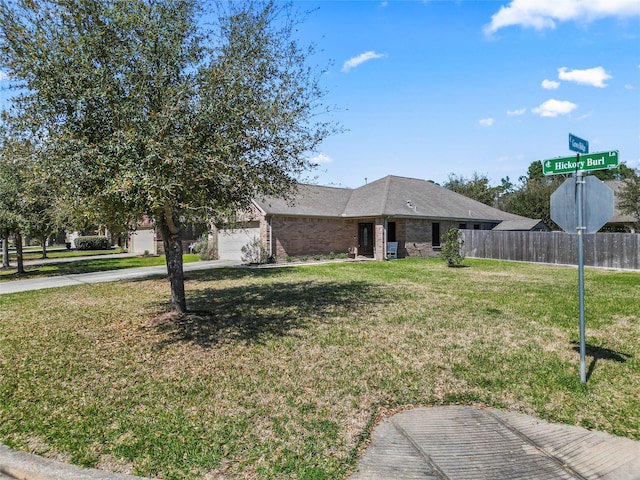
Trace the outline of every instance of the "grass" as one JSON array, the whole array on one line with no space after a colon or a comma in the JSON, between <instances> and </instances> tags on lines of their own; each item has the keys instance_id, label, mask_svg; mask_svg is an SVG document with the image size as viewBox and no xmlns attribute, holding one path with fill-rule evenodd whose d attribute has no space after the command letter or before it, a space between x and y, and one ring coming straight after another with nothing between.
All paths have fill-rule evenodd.
<instances>
[{"instance_id":1,"label":"grass","mask_svg":"<svg viewBox=\"0 0 640 480\"><path fill-rule=\"evenodd\" d=\"M25 274L18 274L16 268L4 269L0 269L0 282L4 281L17 280L29 278L38 278L52 276L59 276L83 273L88 273L137 267L156 266L165 264L166 260L164 256L131 257L109 258L105 255L105 258L101 258L88 260L76 260L69 262L52 263L33 265L25 265ZM183 254L183 261L184 263L199 261L199 256L192 254Z\"/></svg>"},{"instance_id":2,"label":"grass","mask_svg":"<svg viewBox=\"0 0 640 480\"><path fill-rule=\"evenodd\" d=\"M181 317L168 314L168 285L162 279L71 287L0 296L0 440L8 445L77 464L161 478L344 478L353 467L377 416L410 405L478 403L525 412L552 421L588 427L640 440L640 309L640 273L586 270L587 361L589 382L579 383L576 269L467 259L465 268L449 269L440 259L331 264L283 268L225 269L188 273L187 292L191 314Z\"/></svg>"}]
</instances>

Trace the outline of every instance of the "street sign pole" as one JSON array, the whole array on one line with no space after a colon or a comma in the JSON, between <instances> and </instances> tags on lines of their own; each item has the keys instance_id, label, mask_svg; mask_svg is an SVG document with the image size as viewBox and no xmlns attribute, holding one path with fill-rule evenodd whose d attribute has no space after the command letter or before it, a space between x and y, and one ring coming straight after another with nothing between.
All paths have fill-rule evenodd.
<instances>
[{"instance_id":1,"label":"street sign pole","mask_svg":"<svg viewBox=\"0 0 640 480\"><path fill-rule=\"evenodd\" d=\"M584 173L585 172L576 172L576 193L577 219L578 255L578 274L579 306L579 325L580 347L580 379L581 383L586 383L586 347L584 289L584 239L583 233L586 229L584 219L584 188L585 184ZM579 153L577 156L579 161Z\"/></svg>"},{"instance_id":2,"label":"street sign pole","mask_svg":"<svg viewBox=\"0 0 640 480\"><path fill-rule=\"evenodd\" d=\"M612 151L589 154L587 141L569 133L569 149L578 153L575 157L559 158L542 161L543 175L573 174L572 178L568 179L550 196L551 218L566 232L571 233L576 232L578 244L578 278L579 310L580 362L580 382L586 384L586 348L584 290L584 233L596 233L614 214L614 202L613 191L594 176L585 176L585 171L617 168L619 160L618 151ZM584 193L589 184L588 196Z\"/></svg>"},{"instance_id":3,"label":"street sign pole","mask_svg":"<svg viewBox=\"0 0 640 480\"><path fill-rule=\"evenodd\" d=\"M584 235L595 233L614 215L614 195L612 190L596 177L587 175L582 171L577 171L568 179L550 196L550 211L552 220L558 224L566 233L577 234L578 295L579 305L580 367L580 378L582 383L586 382L585 360L586 350L585 318L584 259Z\"/></svg>"}]
</instances>

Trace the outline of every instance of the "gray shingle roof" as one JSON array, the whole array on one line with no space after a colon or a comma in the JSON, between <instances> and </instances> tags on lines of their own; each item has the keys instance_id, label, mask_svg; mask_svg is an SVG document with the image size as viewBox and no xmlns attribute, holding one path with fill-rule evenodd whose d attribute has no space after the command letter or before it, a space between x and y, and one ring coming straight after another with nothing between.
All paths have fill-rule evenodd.
<instances>
[{"instance_id":1,"label":"gray shingle roof","mask_svg":"<svg viewBox=\"0 0 640 480\"><path fill-rule=\"evenodd\" d=\"M463 222L499 222L505 220L521 220L526 218L499 210L424 180L394 176L388 176L355 189L349 189L308 185L300 185L297 194L289 201L267 197L254 200L258 207L268 215L280 215L322 217L341 217L345 218L390 216L437 219L446 219Z\"/></svg>"},{"instance_id":2,"label":"gray shingle roof","mask_svg":"<svg viewBox=\"0 0 640 480\"><path fill-rule=\"evenodd\" d=\"M506 220L502 222L493 229L495 231L531 231L535 229L540 229L546 230L547 228L542 222L541 220L525 218L514 220Z\"/></svg>"},{"instance_id":3,"label":"gray shingle roof","mask_svg":"<svg viewBox=\"0 0 640 480\"><path fill-rule=\"evenodd\" d=\"M253 200L255 204L264 212L269 215L282 215L297 216L320 217L340 217L344 211L352 191L348 189L301 184L297 187L297 192L288 200L272 197L261 197Z\"/></svg>"}]
</instances>

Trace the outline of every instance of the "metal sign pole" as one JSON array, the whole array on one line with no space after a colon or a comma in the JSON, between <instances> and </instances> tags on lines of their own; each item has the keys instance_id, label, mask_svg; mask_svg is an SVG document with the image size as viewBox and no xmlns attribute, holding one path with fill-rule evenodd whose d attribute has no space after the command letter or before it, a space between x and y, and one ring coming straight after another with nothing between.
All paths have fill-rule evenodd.
<instances>
[{"instance_id":1,"label":"metal sign pole","mask_svg":"<svg viewBox=\"0 0 640 480\"><path fill-rule=\"evenodd\" d=\"M566 174L573 173L573 177L567 180L551 195L550 202L551 219L566 232L571 233L576 232L578 239L579 304L580 364L580 381L586 384L586 350L584 290L584 234L597 232L614 215L614 196L612 190L594 176L585 176L585 171L608 169L618 167L619 151L611 151L588 155L588 142L569 133L569 149L577 153L577 157L556 158L541 161L544 175ZM588 196L585 192L589 184Z\"/></svg>"},{"instance_id":2,"label":"metal sign pole","mask_svg":"<svg viewBox=\"0 0 640 480\"><path fill-rule=\"evenodd\" d=\"M586 361L585 320L584 297L584 249L583 234L586 229L584 218L584 189L585 183L584 172L578 171L576 174L576 198L577 216L578 259L579 307L579 323L580 345L580 379L581 383L586 383Z\"/></svg>"}]
</instances>

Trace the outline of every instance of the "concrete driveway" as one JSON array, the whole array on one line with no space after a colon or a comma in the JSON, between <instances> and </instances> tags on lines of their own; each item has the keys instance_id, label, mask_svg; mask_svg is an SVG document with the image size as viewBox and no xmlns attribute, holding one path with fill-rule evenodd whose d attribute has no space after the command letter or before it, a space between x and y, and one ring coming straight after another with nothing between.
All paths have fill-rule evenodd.
<instances>
[{"instance_id":1,"label":"concrete driveway","mask_svg":"<svg viewBox=\"0 0 640 480\"><path fill-rule=\"evenodd\" d=\"M69 286L74 285L108 282L158 276L166 276L167 272L166 265L161 266L129 268L117 270L90 273L19 280L0 282L0 294L7 294L26 291ZM234 266L238 266L238 262L233 260L216 260L212 261L205 261L184 263L184 272ZM79 257L78 259L87 259L87 257Z\"/></svg>"}]
</instances>

